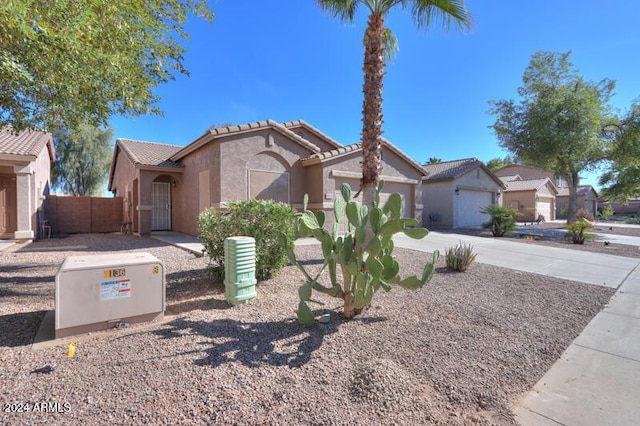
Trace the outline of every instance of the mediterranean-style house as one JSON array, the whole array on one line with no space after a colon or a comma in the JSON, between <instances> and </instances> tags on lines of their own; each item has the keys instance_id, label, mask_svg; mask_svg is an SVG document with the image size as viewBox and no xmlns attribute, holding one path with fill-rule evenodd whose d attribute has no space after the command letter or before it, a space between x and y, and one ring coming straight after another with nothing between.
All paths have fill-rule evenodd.
<instances>
[{"instance_id":1,"label":"mediterranean-style house","mask_svg":"<svg viewBox=\"0 0 640 426\"><path fill-rule=\"evenodd\" d=\"M499 177L507 186L504 192L504 196L503 205L509 207L513 208L519 212L517 220L522 221L529 222L551 220L555 220L556 204L556 197L558 193L558 189L550 178L546 177L530 179L524 179L519 175Z\"/></svg>"},{"instance_id":2,"label":"mediterranean-style house","mask_svg":"<svg viewBox=\"0 0 640 426\"><path fill-rule=\"evenodd\" d=\"M423 214L423 224L429 227L444 227L448 228L475 227L480 226L489 219L489 215L482 213L482 209L493 204L501 204L501 195L506 188L505 184L492 173L482 162L475 158L467 158L458 160L422 165L429 175L423 180L422 198L424 207Z\"/></svg>"},{"instance_id":3,"label":"mediterranean-style house","mask_svg":"<svg viewBox=\"0 0 640 426\"><path fill-rule=\"evenodd\" d=\"M595 189L590 185L579 185L577 188L577 202L578 208L586 211L594 217L597 217L598 209L598 195ZM561 187L556 197L557 207L557 219L566 219L568 210L569 200L569 189L566 187Z\"/></svg>"},{"instance_id":4,"label":"mediterranean-style house","mask_svg":"<svg viewBox=\"0 0 640 426\"><path fill-rule=\"evenodd\" d=\"M555 176L552 172L543 171L534 167L516 164L509 164L493 172L505 182L514 181L529 181L549 179L555 188L548 188L546 182L543 186L538 186L541 182L516 183L508 185L507 192L515 191L520 193L516 197L522 198L522 191L534 191L538 197L537 204L527 201L523 213L527 221L537 219L539 214L543 215L546 220L553 219L566 219L569 201L569 190L563 178ZM579 185L577 189L577 198L578 208L585 210L595 217L598 209L598 194L591 185ZM516 196L507 196L511 201L515 200ZM515 206L515 202L511 203Z\"/></svg>"},{"instance_id":5,"label":"mediterranean-style house","mask_svg":"<svg viewBox=\"0 0 640 426\"><path fill-rule=\"evenodd\" d=\"M50 192L51 187L50 178L51 163L55 160L54 148L52 134L43 131L27 130L15 134L11 128L0 129L0 238L15 239L32 239L38 237L45 226L42 211L43 201Z\"/></svg>"},{"instance_id":6,"label":"mediterranean-style house","mask_svg":"<svg viewBox=\"0 0 640 426\"><path fill-rule=\"evenodd\" d=\"M306 122L300 120L283 123L267 120L241 125L234 125L211 129L185 147L125 139L116 140L109 182L109 191L124 198L124 217L134 233L142 235L158 230L171 230L197 236L197 220L200 212L210 207L224 208L226 202L241 199L273 199L301 209L304 193L309 194L309 208L330 210L343 182L358 190L361 173L361 144L342 145ZM381 178L385 183L381 199L394 192L398 192L402 195L404 216L422 218L422 179L428 174L421 166L385 139L382 154L383 170ZM333 221L333 214L327 214L327 221Z\"/></svg>"}]
</instances>

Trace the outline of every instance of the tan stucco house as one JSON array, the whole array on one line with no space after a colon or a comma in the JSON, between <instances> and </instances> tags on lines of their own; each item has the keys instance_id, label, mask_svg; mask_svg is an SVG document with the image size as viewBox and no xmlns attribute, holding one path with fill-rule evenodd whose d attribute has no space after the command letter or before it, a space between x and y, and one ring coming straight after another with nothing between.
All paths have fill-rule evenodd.
<instances>
[{"instance_id":1,"label":"tan stucco house","mask_svg":"<svg viewBox=\"0 0 640 426\"><path fill-rule=\"evenodd\" d=\"M15 134L10 128L0 129L0 238L17 239L32 239L38 237L42 228L41 221L45 219L42 211L43 201L50 192L51 187L50 178L51 164L55 159L53 139L50 133L40 131L28 130Z\"/></svg>"},{"instance_id":2,"label":"tan stucco house","mask_svg":"<svg viewBox=\"0 0 640 426\"><path fill-rule=\"evenodd\" d=\"M578 209L582 209L588 212L595 218L597 217L598 209L598 195L595 189L590 185L579 185L577 189L577 203ZM566 219L568 210L569 200L569 187L561 187L556 197L557 213L556 217L559 219Z\"/></svg>"},{"instance_id":3,"label":"tan stucco house","mask_svg":"<svg viewBox=\"0 0 640 426\"><path fill-rule=\"evenodd\" d=\"M304 194L309 193L309 208L330 210L342 183L347 182L357 189L361 170L361 146L357 144L343 146L306 122L300 120L283 123L267 120L248 124L228 126L209 130L185 147L124 139L116 141L108 189L125 200L125 217L136 234L148 234L153 231L170 230L196 235L198 214L209 207L224 208L227 201L242 199L273 199L301 209ZM422 214L421 199L421 180L426 174L425 170L388 141L384 141L382 158L383 168L382 178L386 182L383 197L392 192L400 192L403 197L405 215L420 219ZM327 219L332 221L333 215L328 214Z\"/></svg>"},{"instance_id":4,"label":"tan stucco house","mask_svg":"<svg viewBox=\"0 0 640 426\"><path fill-rule=\"evenodd\" d=\"M467 158L458 160L422 165L429 175L423 180L422 198L423 202L423 224L429 227L444 227L448 228L477 227L489 219L488 215L481 213L482 208L495 204L501 204L501 195L506 185L491 172L482 162L475 158Z\"/></svg>"},{"instance_id":5,"label":"tan stucco house","mask_svg":"<svg viewBox=\"0 0 640 426\"><path fill-rule=\"evenodd\" d=\"M524 179L519 175L509 175L500 178L507 186L503 194L503 205L515 209L519 212L518 221L530 222L541 220L555 220L556 216L556 197L559 191L552 180L548 177L533 179Z\"/></svg>"}]
</instances>

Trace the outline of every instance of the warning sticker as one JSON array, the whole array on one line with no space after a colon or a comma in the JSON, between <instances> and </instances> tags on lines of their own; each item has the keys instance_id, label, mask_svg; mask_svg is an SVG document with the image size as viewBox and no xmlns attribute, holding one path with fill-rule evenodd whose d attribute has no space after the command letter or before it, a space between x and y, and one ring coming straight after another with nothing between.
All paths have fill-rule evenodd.
<instances>
[{"instance_id":1,"label":"warning sticker","mask_svg":"<svg viewBox=\"0 0 640 426\"><path fill-rule=\"evenodd\" d=\"M125 298L130 297L131 293L131 278L123 278L125 279L103 281L100 283L101 299L106 300Z\"/></svg>"}]
</instances>

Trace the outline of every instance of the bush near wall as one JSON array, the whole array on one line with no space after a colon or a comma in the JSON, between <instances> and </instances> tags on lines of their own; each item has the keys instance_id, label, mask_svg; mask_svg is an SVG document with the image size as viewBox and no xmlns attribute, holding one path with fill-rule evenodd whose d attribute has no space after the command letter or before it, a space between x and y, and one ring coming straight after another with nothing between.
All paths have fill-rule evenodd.
<instances>
[{"instance_id":1,"label":"bush near wall","mask_svg":"<svg viewBox=\"0 0 640 426\"><path fill-rule=\"evenodd\" d=\"M295 214L295 210L284 204L269 200L244 200L227 203L227 209L223 211L212 208L206 210L201 213L198 220L198 227L199 237L210 259L210 270L216 279L224 280L224 241L227 237L236 236L244 236L253 237L256 242L256 278L260 281L270 278L285 266L287 261L285 248L280 245L279 234L286 233L293 246L293 218Z\"/></svg>"}]
</instances>

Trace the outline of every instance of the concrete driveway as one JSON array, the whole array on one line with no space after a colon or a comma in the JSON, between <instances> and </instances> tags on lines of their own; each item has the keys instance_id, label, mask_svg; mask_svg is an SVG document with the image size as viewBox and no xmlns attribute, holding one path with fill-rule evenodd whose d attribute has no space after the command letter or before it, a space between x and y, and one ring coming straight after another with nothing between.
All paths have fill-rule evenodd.
<instances>
[{"instance_id":1,"label":"concrete driveway","mask_svg":"<svg viewBox=\"0 0 640 426\"><path fill-rule=\"evenodd\" d=\"M640 260L611 255L545 246L525 241L511 241L507 239L478 237L432 231L422 240L413 240L403 235L397 235L394 239L396 246L415 250L431 252L437 248L443 256L447 247L452 247L461 242L472 245L477 256L476 261L506 268L539 274L586 283L618 288L629 274L638 264Z\"/></svg>"}]
</instances>

